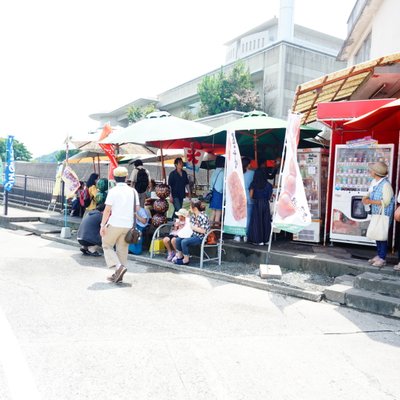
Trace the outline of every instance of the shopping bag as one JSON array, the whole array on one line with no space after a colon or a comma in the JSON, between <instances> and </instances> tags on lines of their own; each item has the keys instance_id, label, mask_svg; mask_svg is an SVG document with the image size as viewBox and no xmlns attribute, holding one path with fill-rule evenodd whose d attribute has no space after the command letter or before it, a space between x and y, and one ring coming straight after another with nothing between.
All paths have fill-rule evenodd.
<instances>
[{"instance_id":1,"label":"shopping bag","mask_svg":"<svg viewBox=\"0 0 400 400\"><path fill-rule=\"evenodd\" d=\"M388 239L389 221L389 217L384 214L384 207L381 207L381 214L373 214L371 217L370 223L368 227L366 235L369 239L377 241L385 241Z\"/></svg>"}]
</instances>

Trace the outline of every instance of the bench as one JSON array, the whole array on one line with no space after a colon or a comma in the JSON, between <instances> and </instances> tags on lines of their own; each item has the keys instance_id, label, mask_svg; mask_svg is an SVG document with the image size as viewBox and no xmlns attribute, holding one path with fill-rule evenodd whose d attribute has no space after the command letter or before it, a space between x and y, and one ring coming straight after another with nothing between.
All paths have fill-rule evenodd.
<instances>
[{"instance_id":1,"label":"bench","mask_svg":"<svg viewBox=\"0 0 400 400\"><path fill-rule=\"evenodd\" d=\"M219 266L221 265L222 253L224 251L223 246L223 242L222 233L221 229L210 229L204 237L200 245L200 268L204 268L203 267L204 262L217 261ZM174 223L170 222L165 224L160 225L154 232L151 242L150 247L150 258L154 258L155 255L162 253L159 251L154 251L154 244L155 240L160 239L169 233ZM208 237L213 231L217 237L217 244L207 244ZM211 248L216 248L217 252L216 256L212 257L209 253Z\"/></svg>"}]
</instances>

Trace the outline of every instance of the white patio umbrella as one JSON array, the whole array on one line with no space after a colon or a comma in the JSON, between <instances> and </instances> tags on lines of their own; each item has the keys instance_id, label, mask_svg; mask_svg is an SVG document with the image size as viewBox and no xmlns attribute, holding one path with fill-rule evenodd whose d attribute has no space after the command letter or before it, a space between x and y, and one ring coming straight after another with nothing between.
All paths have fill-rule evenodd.
<instances>
[{"instance_id":1,"label":"white patio umbrella","mask_svg":"<svg viewBox=\"0 0 400 400\"><path fill-rule=\"evenodd\" d=\"M172 116L167 112L153 112L144 119L116 132L112 132L108 137L101 141L101 143L122 144L129 143L144 144L161 149L161 158L163 174L163 178L166 179L162 150L166 149L181 149L185 147L200 148L206 151L214 147L207 143L196 143L196 137L205 136L211 131L211 127L203 124Z\"/></svg>"},{"instance_id":2,"label":"white patio umbrella","mask_svg":"<svg viewBox=\"0 0 400 400\"><path fill-rule=\"evenodd\" d=\"M154 112L149 114L146 118L123 129L113 132L105 139L100 143L105 143L122 144L127 143L146 144L155 147L165 149L179 149L190 146L196 136L205 136L211 131L211 127L197 122L187 120L173 116L167 112ZM184 140L188 138L192 138L192 140Z\"/></svg>"}]
</instances>

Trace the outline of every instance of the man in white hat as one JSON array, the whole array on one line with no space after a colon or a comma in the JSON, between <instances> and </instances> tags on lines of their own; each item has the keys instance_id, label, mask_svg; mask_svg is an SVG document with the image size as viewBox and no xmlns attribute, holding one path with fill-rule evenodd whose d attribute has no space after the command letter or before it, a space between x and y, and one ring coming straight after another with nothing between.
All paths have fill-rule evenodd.
<instances>
[{"instance_id":1,"label":"man in white hat","mask_svg":"<svg viewBox=\"0 0 400 400\"><path fill-rule=\"evenodd\" d=\"M115 187L109 190L105 203L105 207L100 227L100 234L102 238L102 246L106 263L109 268L116 268L115 273L107 279L115 283L122 282L123 277L127 270L126 266L128 255L128 248L129 244L125 241L125 235L133 225L134 219L134 212L139 211L140 207L138 194L136 190L128 186L125 182L128 175L128 170L124 167L117 167L113 172L116 183ZM134 202L136 205L136 210L134 210ZM115 245L116 251L113 250Z\"/></svg>"}]
</instances>

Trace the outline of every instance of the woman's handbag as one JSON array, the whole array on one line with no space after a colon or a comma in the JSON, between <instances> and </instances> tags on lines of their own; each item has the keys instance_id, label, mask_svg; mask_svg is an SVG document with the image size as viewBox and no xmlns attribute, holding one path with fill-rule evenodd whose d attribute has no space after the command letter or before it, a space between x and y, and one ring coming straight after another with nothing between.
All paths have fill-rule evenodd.
<instances>
[{"instance_id":1,"label":"woman's handbag","mask_svg":"<svg viewBox=\"0 0 400 400\"><path fill-rule=\"evenodd\" d=\"M209 192L204 196L203 201L207 203L210 203L212 198L212 191Z\"/></svg>"},{"instance_id":2,"label":"woman's handbag","mask_svg":"<svg viewBox=\"0 0 400 400\"><path fill-rule=\"evenodd\" d=\"M366 234L367 238L377 241L385 241L388 239L389 223L389 217L384 214L385 209L382 205L380 214L373 214L371 217L370 223Z\"/></svg>"},{"instance_id":3,"label":"woman's handbag","mask_svg":"<svg viewBox=\"0 0 400 400\"><path fill-rule=\"evenodd\" d=\"M215 186L215 184L221 171L219 171L214 183L214 184L210 192L209 192L203 197L203 201L207 203L211 203L213 191Z\"/></svg>"},{"instance_id":4,"label":"woman's handbag","mask_svg":"<svg viewBox=\"0 0 400 400\"><path fill-rule=\"evenodd\" d=\"M141 239L142 233L139 229L136 228L136 195L134 192L134 220L133 225L126 234L125 237L125 241L129 244L134 244L138 243Z\"/></svg>"},{"instance_id":5,"label":"woman's handbag","mask_svg":"<svg viewBox=\"0 0 400 400\"><path fill-rule=\"evenodd\" d=\"M400 222L400 206L398 206L394 213L394 217L395 221Z\"/></svg>"}]
</instances>

